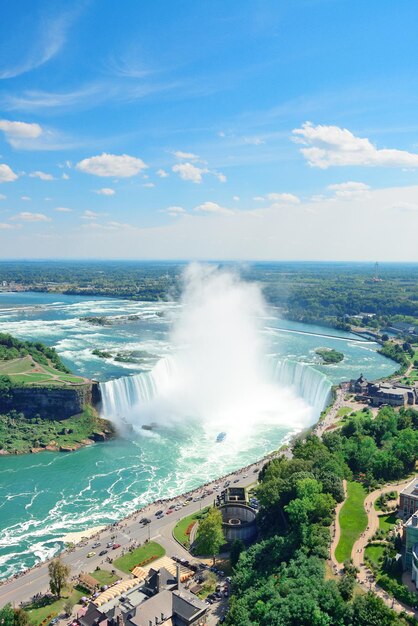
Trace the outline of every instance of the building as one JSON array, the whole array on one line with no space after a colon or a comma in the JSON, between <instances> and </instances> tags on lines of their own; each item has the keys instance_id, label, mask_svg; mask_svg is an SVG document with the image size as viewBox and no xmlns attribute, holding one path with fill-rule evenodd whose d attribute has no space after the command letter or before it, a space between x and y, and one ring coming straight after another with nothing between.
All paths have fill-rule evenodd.
<instances>
[{"instance_id":1,"label":"building","mask_svg":"<svg viewBox=\"0 0 418 626\"><path fill-rule=\"evenodd\" d=\"M385 329L389 332L399 335L415 335L417 332L417 327L409 323L405 322L395 322L389 326Z\"/></svg>"},{"instance_id":2,"label":"building","mask_svg":"<svg viewBox=\"0 0 418 626\"><path fill-rule=\"evenodd\" d=\"M91 602L88 607L79 614L78 618L79 626L204 626L207 607L201 600L188 591L182 588L180 580L180 567L177 567L176 577L164 568L157 570L151 568L147 577L121 596L111 599L98 607L95 602Z\"/></svg>"},{"instance_id":3,"label":"building","mask_svg":"<svg viewBox=\"0 0 418 626\"><path fill-rule=\"evenodd\" d=\"M411 573L411 578L418 590L418 511L410 517L404 525L404 533L403 538L404 544L403 565L405 570Z\"/></svg>"},{"instance_id":4,"label":"building","mask_svg":"<svg viewBox=\"0 0 418 626\"><path fill-rule=\"evenodd\" d=\"M418 396L418 392L417 387L413 387L405 385L393 384L389 382L381 383L376 383L368 382L362 373L359 378L350 382L350 391L355 394L356 400L367 403L372 406L377 407L384 405L388 405L397 407L417 404Z\"/></svg>"},{"instance_id":5,"label":"building","mask_svg":"<svg viewBox=\"0 0 418 626\"><path fill-rule=\"evenodd\" d=\"M399 515L402 519L406 520L410 518L418 509L418 477L416 477L404 488L400 494Z\"/></svg>"}]
</instances>

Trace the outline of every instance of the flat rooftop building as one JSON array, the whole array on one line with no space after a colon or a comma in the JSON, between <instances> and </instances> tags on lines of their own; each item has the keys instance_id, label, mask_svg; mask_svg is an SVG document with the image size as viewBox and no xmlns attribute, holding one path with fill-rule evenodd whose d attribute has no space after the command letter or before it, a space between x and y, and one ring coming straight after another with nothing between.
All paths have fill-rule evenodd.
<instances>
[{"instance_id":1,"label":"flat rooftop building","mask_svg":"<svg viewBox=\"0 0 418 626\"><path fill-rule=\"evenodd\" d=\"M405 520L411 517L418 509L418 477L415 477L408 485L400 494L399 515Z\"/></svg>"}]
</instances>

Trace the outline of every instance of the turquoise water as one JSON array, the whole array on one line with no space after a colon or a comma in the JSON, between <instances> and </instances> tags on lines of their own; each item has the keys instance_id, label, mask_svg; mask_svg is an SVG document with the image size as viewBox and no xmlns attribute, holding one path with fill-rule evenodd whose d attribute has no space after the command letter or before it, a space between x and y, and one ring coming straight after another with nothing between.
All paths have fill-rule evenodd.
<instances>
[{"instance_id":1,"label":"turquoise water","mask_svg":"<svg viewBox=\"0 0 418 626\"><path fill-rule=\"evenodd\" d=\"M158 433L144 432L82 449L72 454L44 453L35 456L0 457L0 576L5 577L55 553L63 546L62 539L66 533L117 520L149 501L177 494L253 461L279 445L287 435L301 427L290 413L288 419L277 424L256 424L246 436L228 440L228 447L205 438L199 424L191 422L158 428ZM170 355L169 328L179 312L179 305L173 302L149 303L99 298L42 294L2 294L0 298L0 332L8 332L22 339L40 340L56 347L64 361L76 372L102 381L149 371L162 358ZM324 373L333 382L350 379L363 372L370 379L388 375L396 369L395 364L376 353L377 346L348 334L281 320L272 313L261 320L262 331L268 343L269 355L272 359L302 362ZM338 349L345 354L344 362L331 366L321 365L314 349L325 346ZM136 363L121 363L111 359L101 359L92 355L93 348L136 353ZM110 316L115 324L110 326L95 326L79 319L86 316ZM307 376L313 371L306 367Z\"/></svg>"}]
</instances>

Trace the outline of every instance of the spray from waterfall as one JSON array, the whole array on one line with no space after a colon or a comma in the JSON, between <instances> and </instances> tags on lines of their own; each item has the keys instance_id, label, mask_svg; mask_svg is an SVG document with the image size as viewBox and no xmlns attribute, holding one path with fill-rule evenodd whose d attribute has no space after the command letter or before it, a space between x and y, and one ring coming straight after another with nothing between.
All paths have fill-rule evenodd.
<instances>
[{"instance_id":1,"label":"spray from waterfall","mask_svg":"<svg viewBox=\"0 0 418 626\"><path fill-rule=\"evenodd\" d=\"M170 336L172 356L159 362L151 372L101 384L104 416L115 421L128 422L137 430L151 422L161 426L199 424L210 438L220 431L228 432L228 437L241 438L250 434L256 426L273 424L286 426L292 431L310 423L315 417L312 406L297 394L290 380L284 385L277 381L277 373L267 357L268 349L259 323L266 314L266 307L259 285L242 281L235 273L210 266L192 264L184 272L180 314L174 322Z\"/></svg>"}]
</instances>

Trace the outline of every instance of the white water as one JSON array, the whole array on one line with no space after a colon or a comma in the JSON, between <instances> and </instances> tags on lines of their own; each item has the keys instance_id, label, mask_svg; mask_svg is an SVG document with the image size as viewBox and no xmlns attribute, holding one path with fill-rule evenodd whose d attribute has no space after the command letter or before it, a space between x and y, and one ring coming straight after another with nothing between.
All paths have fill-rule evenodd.
<instances>
[{"instance_id":1,"label":"white water","mask_svg":"<svg viewBox=\"0 0 418 626\"><path fill-rule=\"evenodd\" d=\"M120 378L100 384L102 399L102 416L122 426L125 422L140 426L156 419L155 413L151 408L156 399L166 396L170 389L175 375L176 364L171 357L160 360L151 372ZM323 373L306 364L286 358L271 366L272 378L278 389L284 392L283 401L292 399L292 392L306 403L309 408L309 412L303 411L310 422L315 420L327 404L330 396L331 382ZM294 426L289 411L289 429Z\"/></svg>"},{"instance_id":2,"label":"white water","mask_svg":"<svg viewBox=\"0 0 418 626\"><path fill-rule=\"evenodd\" d=\"M145 424L156 422L158 426L177 425L192 421L199 424L209 436L218 431L232 432L240 438L253 432L256 426L281 425L292 431L313 422L323 407L329 392L330 384L325 377L311 368L287 360L273 368L268 358L265 339L260 331L259 320L266 315L266 307L258 285L243 282L232 273L201 265L192 265L185 272L181 312L171 331L172 357L160 360L151 372L108 382L101 385L104 417L122 425L128 423L138 430Z\"/></svg>"}]
</instances>

